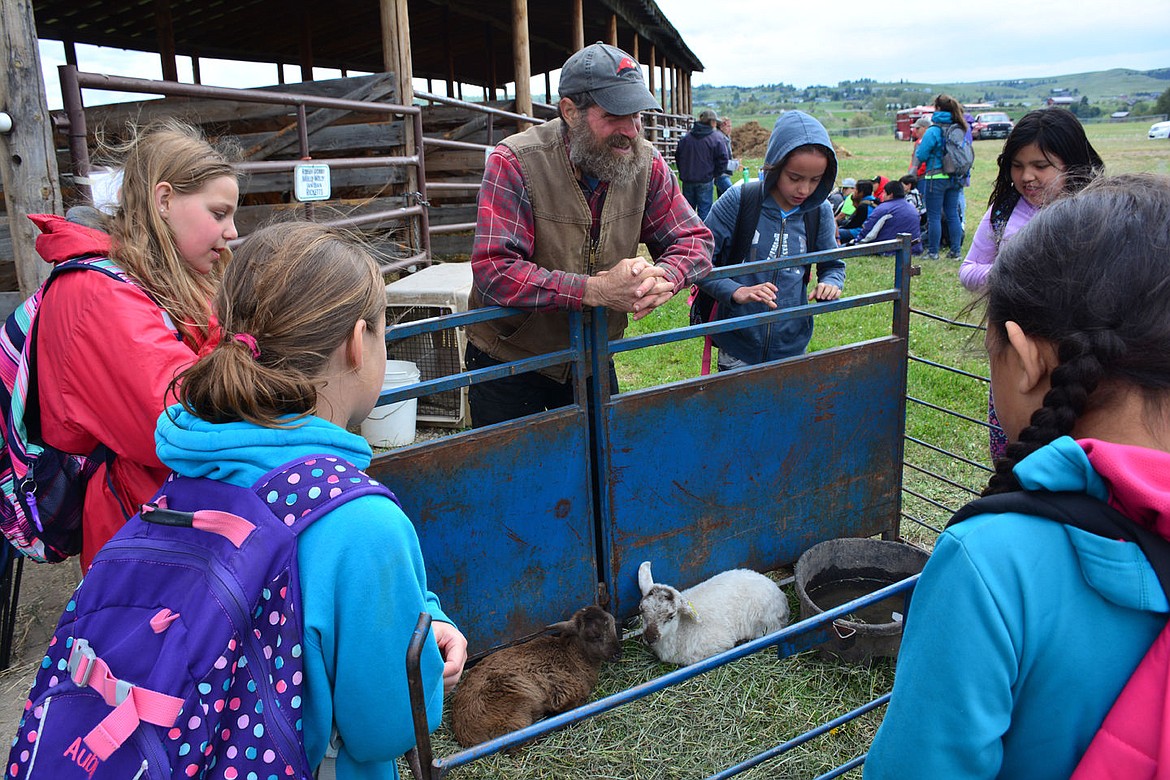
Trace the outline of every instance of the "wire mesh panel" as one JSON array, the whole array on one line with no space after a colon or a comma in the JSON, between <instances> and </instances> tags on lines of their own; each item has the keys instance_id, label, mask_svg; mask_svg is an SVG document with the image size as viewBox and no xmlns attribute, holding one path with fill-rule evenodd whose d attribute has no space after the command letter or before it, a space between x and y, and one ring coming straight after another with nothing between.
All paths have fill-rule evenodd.
<instances>
[{"instance_id":1,"label":"wire mesh panel","mask_svg":"<svg viewBox=\"0 0 1170 780\"><path fill-rule=\"evenodd\" d=\"M417 365L422 381L458 374L462 369L462 356L466 345L463 329L459 328L418 335L388 343L388 359L409 361ZM465 424L466 389L459 388L418 398L417 416L420 421L460 425ZM388 325L412 322L452 313L451 307L425 306L411 306L403 307L391 305L388 309Z\"/></svg>"},{"instance_id":2,"label":"wire mesh panel","mask_svg":"<svg viewBox=\"0 0 1170 780\"><path fill-rule=\"evenodd\" d=\"M467 311L470 292L473 282L470 264L462 262L433 264L387 285L387 323L391 326ZM388 344L388 359L411 361L419 367L421 382L459 374L462 370L466 339L464 329L460 327L391 340ZM466 387L419 397L417 418L420 422L449 427L465 427L471 425Z\"/></svg>"}]
</instances>

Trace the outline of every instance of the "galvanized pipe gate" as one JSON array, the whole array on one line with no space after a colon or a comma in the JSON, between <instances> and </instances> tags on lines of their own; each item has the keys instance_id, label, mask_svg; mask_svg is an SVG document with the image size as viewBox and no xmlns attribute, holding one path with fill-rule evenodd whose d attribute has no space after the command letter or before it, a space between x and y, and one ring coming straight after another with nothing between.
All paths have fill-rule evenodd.
<instances>
[{"instance_id":1,"label":"galvanized pipe gate","mask_svg":"<svg viewBox=\"0 0 1170 780\"><path fill-rule=\"evenodd\" d=\"M656 577L684 588L727 568L746 567L766 572L790 564L816 542L844 536L897 535L900 513L909 312L910 246L908 239L751 264L760 271L895 249L892 287L877 292L607 342L604 309L571 318L568 350L433 380L383 393L379 403L391 403L556 364L571 363L577 402L571 406L393 451L375 458L369 473L394 488L419 533L430 585L470 641L472 655L530 636L587 603L602 602L620 621L635 614L639 598L636 571L641 560L653 560ZM762 324L857 307L890 304L890 334L802 356L611 396L600 378L611 354ZM824 640L827 626L844 608L675 672L651 683L430 764L428 776L441 777L447 770L773 645L785 656ZM517 314L517 310L494 308L432 318L388 329L388 341ZM711 276L735 276L745 268L717 268ZM900 593L913 585L908 581L892 587ZM588 382L596 403L586 403Z\"/></svg>"}]
</instances>

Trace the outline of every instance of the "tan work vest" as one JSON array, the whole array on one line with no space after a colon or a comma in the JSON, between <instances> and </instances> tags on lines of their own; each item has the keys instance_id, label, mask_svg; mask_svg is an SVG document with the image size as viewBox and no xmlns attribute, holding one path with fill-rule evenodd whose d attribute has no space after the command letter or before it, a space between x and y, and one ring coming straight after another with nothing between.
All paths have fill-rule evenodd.
<instances>
[{"instance_id":1,"label":"tan work vest","mask_svg":"<svg viewBox=\"0 0 1170 780\"><path fill-rule=\"evenodd\" d=\"M647 195L650 165L629 186L608 188L603 205L599 237L595 247L591 240L592 215L566 151L563 121L556 119L501 141L516 154L532 206L534 225L534 251L529 260L542 268L588 275L611 268L622 259L636 256ZM472 344L498 360L509 361L568 348L568 313L564 311L537 312L467 326L467 335ZM609 311L608 332L611 339L620 337L629 321L625 313ZM568 380L570 366L566 364L542 369L542 373L560 382ZM472 287L470 308L483 306L479 291Z\"/></svg>"}]
</instances>

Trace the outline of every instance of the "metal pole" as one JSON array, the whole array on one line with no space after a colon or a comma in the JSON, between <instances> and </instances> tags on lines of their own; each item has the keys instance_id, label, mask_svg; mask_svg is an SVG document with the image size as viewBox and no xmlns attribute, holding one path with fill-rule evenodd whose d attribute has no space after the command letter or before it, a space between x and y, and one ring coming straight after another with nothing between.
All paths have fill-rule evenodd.
<instances>
[{"instance_id":1,"label":"metal pole","mask_svg":"<svg viewBox=\"0 0 1170 780\"><path fill-rule=\"evenodd\" d=\"M302 104L297 106L297 127L298 141L302 160L311 160L309 145L307 122L307 111L305 106ZM313 221L315 216L315 206L311 201L304 204L305 215L306 219Z\"/></svg>"},{"instance_id":2,"label":"metal pole","mask_svg":"<svg viewBox=\"0 0 1170 780\"><path fill-rule=\"evenodd\" d=\"M431 249L429 217L429 203L427 197L427 188L424 150L422 117L420 112L412 116L415 138L420 140L416 145L415 154L417 165L418 202L422 209L419 219L421 248L429 263L431 259Z\"/></svg>"},{"instance_id":3,"label":"metal pole","mask_svg":"<svg viewBox=\"0 0 1170 780\"><path fill-rule=\"evenodd\" d=\"M421 654L430 630L432 616L423 611L419 617L409 643L406 656L406 669L412 716L416 740L415 750L418 760L418 780L423 780L432 773L433 754L427 719L425 694L421 674Z\"/></svg>"},{"instance_id":4,"label":"metal pole","mask_svg":"<svg viewBox=\"0 0 1170 780\"><path fill-rule=\"evenodd\" d=\"M78 71L76 66L65 65L58 68L61 83L63 106L69 121L68 135L70 152L73 164L78 192L85 201L92 203L92 195L88 179L90 171L90 163L88 154L86 121L82 101L81 89L77 77Z\"/></svg>"}]
</instances>

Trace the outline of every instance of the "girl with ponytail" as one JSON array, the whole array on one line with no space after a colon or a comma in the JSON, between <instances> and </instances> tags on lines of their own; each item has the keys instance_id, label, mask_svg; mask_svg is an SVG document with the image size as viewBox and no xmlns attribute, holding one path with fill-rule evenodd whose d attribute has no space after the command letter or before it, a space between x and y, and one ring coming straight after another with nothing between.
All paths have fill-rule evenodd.
<instances>
[{"instance_id":1,"label":"girl with ponytail","mask_svg":"<svg viewBox=\"0 0 1170 780\"><path fill-rule=\"evenodd\" d=\"M865 764L865 778L1069 778L1131 675L1167 622L1170 605L1150 563L1137 544L1022 512L975 514L941 534L916 589L907 618L891 703ZM1107 502L1134 524L1170 538L1170 315L1170 179L1158 175L1130 175L1098 179L1082 191L1049 204L1000 249L986 292L987 345L997 411L1010 443L984 494L1023 490L1084 494Z\"/></svg>"},{"instance_id":2,"label":"girl with ponytail","mask_svg":"<svg viewBox=\"0 0 1170 780\"><path fill-rule=\"evenodd\" d=\"M385 285L374 260L361 246L329 228L312 223L280 223L249 235L226 270L213 306L223 332L220 342L178 378L178 401L159 418L155 437L160 460L181 476L209 478L244 487L297 458L319 455L343 459L360 469L368 467L373 453L363 437L347 431L367 417L379 398L385 369ZM412 525L395 502L383 495L365 495L334 507L299 535L297 558L303 603L304 668L303 735L306 754L313 767L321 763L335 726L342 742L336 765L337 777L396 777L395 761L415 741L404 666L387 667L387 659L402 659L420 611L433 615L433 634L424 651L422 668L432 728L439 724L442 690L456 684L466 658L467 641L443 613L436 597L427 590L422 554Z\"/></svg>"}]
</instances>

